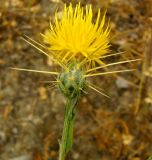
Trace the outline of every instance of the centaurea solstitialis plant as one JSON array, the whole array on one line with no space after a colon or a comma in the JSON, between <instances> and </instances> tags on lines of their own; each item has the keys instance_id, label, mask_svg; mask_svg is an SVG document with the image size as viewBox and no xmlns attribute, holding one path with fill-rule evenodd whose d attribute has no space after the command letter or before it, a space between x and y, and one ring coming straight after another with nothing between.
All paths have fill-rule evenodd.
<instances>
[{"instance_id":1,"label":"centaurea solstitialis plant","mask_svg":"<svg viewBox=\"0 0 152 160\"><path fill-rule=\"evenodd\" d=\"M137 61L139 59L118 62L107 64L103 63L102 59L108 57L115 55L122 54L118 53L106 55L105 54L111 51L109 50L110 44L109 45L110 37L109 39L110 26L108 22L105 26L105 21L106 11L101 18L100 8L98 11L97 17L95 22L93 22L93 13L91 5L87 5L83 8L80 3L73 7L71 3L69 6L65 4L61 19L59 17L57 13L55 15L54 23L50 23L50 28L42 35L47 46L41 44L26 36L23 39L41 52L61 67L61 70L58 72L44 71L27 69L15 68L11 68L13 69L32 72L36 72L46 74L52 74L57 76L56 81L53 81L58 87L67 100L65 108L64 123L62 137L59 143L59 160L64 160L67 154L72 148L74 119L75 113L75 109L78 99L83 91L88 87L107 97L109 97L98 88L86 80L89 77L100 76L108 74L112 74L122 72L126 72L133 71L133 69L127 70L121 70L102 72L97 72L99 69L108 67L133 61ZM98 65L96 68L96 62Z\"/></svg>"}]
</instances>

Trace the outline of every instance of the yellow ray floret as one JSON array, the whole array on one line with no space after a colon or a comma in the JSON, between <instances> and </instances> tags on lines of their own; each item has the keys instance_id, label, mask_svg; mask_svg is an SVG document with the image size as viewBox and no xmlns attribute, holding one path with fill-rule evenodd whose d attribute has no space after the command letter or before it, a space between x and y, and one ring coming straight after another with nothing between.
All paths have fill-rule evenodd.
<instances>
[{"instance_id":1,"label":"yellow ray floret","mask_svg":"<svg viewBox=\"0 0 152 160\"><path fill-rule=\"evenodd\" d=\"M86 58L90 60L91 61L95 61L101 64L100 57L109 51L109 34L110 30L109 25L105 26L105 13L102 18L101 20L100 9L98 10L98 14L95 22L93 22L93 17L92 6L87 4L85 8L81 7L79 2L74 9L71 3L68 7L65 4L61 19L56 12L54 23L50 23L50 29L43 35L45 42L49 45L48 49L52 51L54 51L55 55L63 62L67 62L74 58L78 59L80 61Z\"/></svg>"}]
</instances>

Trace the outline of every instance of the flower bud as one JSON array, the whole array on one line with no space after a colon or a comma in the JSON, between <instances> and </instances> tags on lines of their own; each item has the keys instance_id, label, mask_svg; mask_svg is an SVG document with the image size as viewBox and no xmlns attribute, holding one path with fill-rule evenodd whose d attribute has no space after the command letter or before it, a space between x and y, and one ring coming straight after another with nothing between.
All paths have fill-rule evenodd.
<instances>
[{"instance_id":1,"label":"flower bud","mask_svg":"<svg viewBox=\"0 0 152 160\"><path fill-rule=\"evenodd\" d=\"M59 83L59 87L61 91L64 95L65 96L69 98L73 98L79 95L84 87L85 86L85 82L84 73L82 70L83 69L78 68L76 63L75 62L73 63L74 62L70 63L68 67L70 69L67 71L64 70L59 74L58 79Z\"/></svg>"}]
</instances>

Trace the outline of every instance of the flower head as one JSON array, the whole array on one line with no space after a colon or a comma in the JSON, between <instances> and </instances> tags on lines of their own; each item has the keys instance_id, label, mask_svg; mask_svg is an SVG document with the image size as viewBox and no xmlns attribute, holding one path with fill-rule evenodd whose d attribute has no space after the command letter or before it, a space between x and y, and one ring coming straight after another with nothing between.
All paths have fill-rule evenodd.
<instances>
[{"instance_id":1,"label":"flower head","mask_svg":"<svg viewBox=\"0 0 152 160\"><path fill-rule=\"evenodd\" d=\"M71 3L67 8L66 3L65 5L61 19L59 17L56 12L55 17L54 24L50 23L50 29L43 35L44 39L48 46L45 46L25 35L23 39L24 40L52 60L61 66L62 70L58 72L36 70L30 69L16 68L12 68L12 69L24 71L40 73L57 75L57 80L53 82L58 85L62 93L67 97L72 98L81 93L86 86L103 95L109 97L103 93L92 84L88 83L87 79L88 77L101 76L109 74L113 74L117 73L133 71L135 69L117 70L113 71L101 72L98 70L102 69L120 64L129 63L129 62L138 61L139 59L128 60L124 61L116 62L108 64L105 64L100 60L105 58L121 54L123 52L105 55L109 50L109 35L110 29L109 24L105 26L105 13L101 19L100 10L99 8L97 16L95 23L93 20L92 6L85 5L87 6L85 8L81 7L79 2L74 9ZM88 62L92 62L93 64L96 62L103 65L89 67L90 63L84 67L82 65ZM52 55L44 50L48 49L51 51Z\"/></svg>"},{"instance_id":2,"label":"flower head","mask_svg":"<svg viewBox=\"0 0 152 160\"><path fill-rule=\"evenodd\" d=\"M54 24L50 23L50 28L43 36L46 43L49 44L49 50L54 51L56 57L60 59L63 62L67 62L74 58L78 59L80 61L86 58L92 61L97 61L95 62L101 63L100 58L101 56L109 51L109 25L105 26L105 13L103 16L101 20L100 10L99 8L97 18L95 22L93 22L93 17L92 8L91 4L90 6L86 5L85 10L82 6L81 8L80 3L79 4L78 3L74 9L71 3L67 8L66 4L65 4L61 20L57 14L57 12L55 15L55 19Z\"/></svg>"}]
</instances>

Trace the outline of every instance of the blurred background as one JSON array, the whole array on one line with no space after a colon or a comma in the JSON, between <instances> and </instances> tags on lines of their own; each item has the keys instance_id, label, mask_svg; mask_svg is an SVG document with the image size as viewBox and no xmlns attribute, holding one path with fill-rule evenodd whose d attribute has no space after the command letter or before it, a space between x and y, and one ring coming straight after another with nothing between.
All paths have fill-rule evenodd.
<instances>
[{"instance_id":1,"label":"blurred background","mask_svg":"<svg viewBox=\"0 0 152 160\"><path fill-rule=\"evenodd\" d=\"M100 77L91 78L91 82L103 89L112 98L109 99L89 89L87 94L82 95L77 108L75 123L74 142L72 152L68 155L67 159L78 160L146 160L152 153L152 56L152 41L151 37L152 17L152 0L146 0L82 0L81 5L92 4L95 18L99 7L103 12L107 7L107 17L111 22L111 53L125 51L125 53L105 59L106 63L139 58L141 61L116 66L108 69L112 70L137 68L137 70L131 73L122 73L118 75L107 75ZM60 13L65 3L71 2L75 5L78 1L62 0L0 0L0 160L54 160L58 159L58 140L61 136L63 124L64 110L65 99L56 87L44 83L44 81L54 80L53 76L36 73L22 72L9 69L8 67L14 67L53 71L57 68L50 60L20 38L25 34L39 42L43 42L40 33L44 33L49 26L49 22L53 20L54 13L56 10Z\"/></svg>"}]
</instances>

